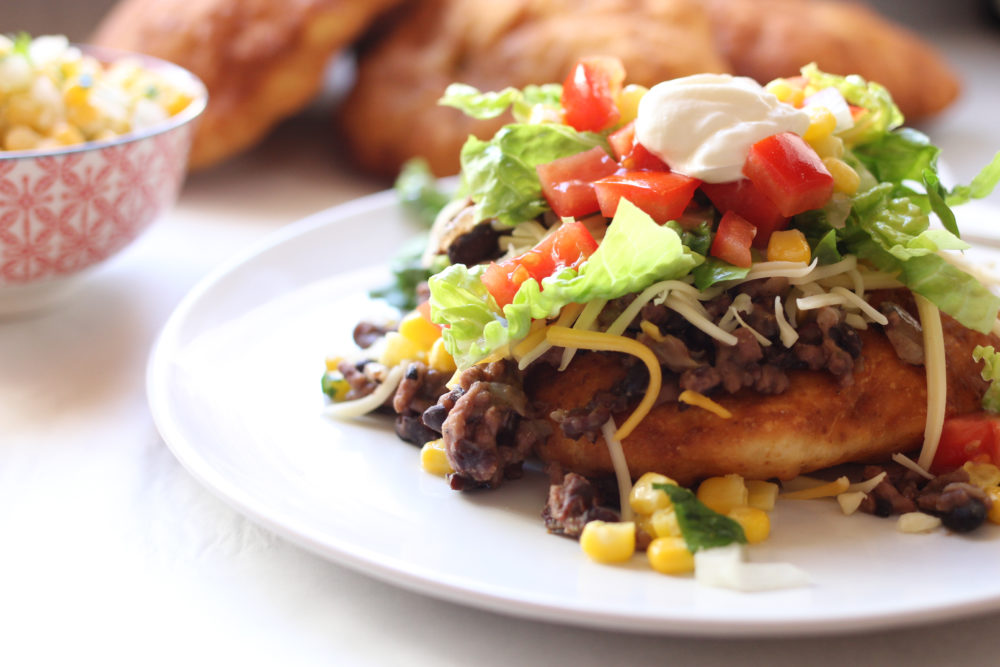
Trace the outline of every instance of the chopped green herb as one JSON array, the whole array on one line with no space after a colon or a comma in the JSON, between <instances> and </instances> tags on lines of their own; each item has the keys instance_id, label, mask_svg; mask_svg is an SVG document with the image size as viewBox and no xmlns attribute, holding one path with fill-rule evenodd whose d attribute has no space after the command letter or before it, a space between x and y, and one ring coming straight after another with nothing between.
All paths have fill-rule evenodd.
<instances>
[{"instance_id":1,"label":"chopped green herb","mask_svg":"<svg viewBox=\"0 0 1000 667\"><path fill-rule=\"evenodd\" d=\"M698 500L694 493L689 490L674 484L666 484L654 483L653 488L664 491L672 502L684 540L692 553L705 549L724 546L735 542L746 543L746 538L742 529L738 522L714 511Z\"/></svg>"}]
</instances>

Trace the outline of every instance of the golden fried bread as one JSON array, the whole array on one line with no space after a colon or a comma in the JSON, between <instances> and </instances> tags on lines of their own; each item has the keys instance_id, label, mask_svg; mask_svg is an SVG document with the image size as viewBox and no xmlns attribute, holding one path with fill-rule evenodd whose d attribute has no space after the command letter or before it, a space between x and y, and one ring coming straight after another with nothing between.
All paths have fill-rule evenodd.
<instances>
[{"instance_id":1,"label":"golden fried bread","mask_svg":"<svg viewBox=\"0 0 1000 667\"><path fill-rule=\"evenodd\" d=\"M706 13L695 0L517 0L489 4L474 0L425 0L417 4L360 59L357 83L343 106L340 120L347 140L357 160L370 171L393 177L404 160L419 154L426 157L437 175L458 173L460 148L470 133L487 138L511 118L475 121L457 110L436 105L448 84L458 81L489 90L561 81L579 57L611 53L622 58L632 82L650 85L668 78L703 72L727 72L729 67L715 49Z\"/></svg>"},{"instance_id":2,"label":"golden fried bread","mask_svg":"<svg viewBox=\"0 0 1000 667\"><path fill-rule=\"evenodd\" d=\"M958 81L938 53L918 37L861 6L846 2L795 0L519 0L488 4L471 0L424 0L415 3L360 57L358 79L339 119L355 159L367 170L393 177L406 159L422 154L439 176L457 173L459 150L469 134L488 138L510 118L476 121L453 109L439 107L436 102L448 84L457 80L485 90L561 81L577 58L600 53L622 58L630 81L648 86L673 77L703 72L728 72L762 81L798 74L800 67L814 60L823 70L839 74L856 73L885 85L910 120L940 111L958 95Z\"/></svg>"},{"instance_id":3,"label":"golden fried bread","mask_svg":"<svg viewBox=\"0 0 1000 667\"><path fill-rule=\"evenodd\" d=\"M955 75L934 48L912 33L880 16L868 7L851 2L796 0L702 0L712 22L717 47L731 65L734 72L763 82L796 74L802 65L815 61L821 70L841 75L856 74L886 86L907 119L923 117L941 111L956 98L959 92L959 83Z\"/></svg>"},{"instance_id":4,"label":"golden fried bread","mask_svg":"<svg viewBox=\"0 0 1000 667\"><path fill-rule=\"evenodd\" d=\"M681 408L677 402L658 405L622 443L633 477L651 470L665 474L686 486L706 477L736 472L753 479L787 478L846 462L886 459L891 453L919 448L923 438L926 410L925 368L901 362L885 335L876 329L862 330L863 352L851 384L842 387L830 373L804 370L789 372L791 384L782 395L765 395L744 389L732 396L722 392L712 398L734 414L729 420L699 408ZM548 369L534 376L528 389L530 396L548 407L568 409L585 405L596 391L608 389L626 373L617 356L600 353L580 354L562 374ZM996 339L966 329L947 316L942 316L946 342L948 377L947 415L977 412L986 386L970 353L976 344L996 344ZM537 452L542 461L558 463L565 469L589 476L611 475L613 470L604 440L568 439L553 422L555 434ZM620 425L629 414L625 413L614 416Z\"/></svg>"},{"instance_id":5,"label":"golden fried bread","mask_svg":"<svg viewBox=\"0 0 1000 667\"><path fill-rule=\"evenodd\" d=\"M329 58L334 52L351 44L377 14L398 0L122 0L100 24L91 42L97 45L140 52L166 59L189 69L202 79L209 90L209 104L198 125L189 163L194 169L217 163L257 142L275 123L305 106L317 94Z\"/></svg>"}]
</instances>

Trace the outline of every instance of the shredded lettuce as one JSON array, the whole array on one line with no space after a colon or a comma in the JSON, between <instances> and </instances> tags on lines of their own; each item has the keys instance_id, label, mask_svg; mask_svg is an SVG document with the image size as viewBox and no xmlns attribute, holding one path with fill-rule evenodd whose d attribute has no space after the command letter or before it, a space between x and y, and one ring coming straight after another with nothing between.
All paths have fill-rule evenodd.
<instances>
[{"instance_id":1,"label":"shredded lettuce","mask_svg":"<svg viewBox=\"0 0 1000 667\"><path fill-rule=\"evenodd\" d=\"M445 91L444 95L438 100L439 104L459 109L469 116L478 119L494 118L502 114L510 107L517 122L528 122L534 107L538 105L559 109L562 88L561 84L528 85L523 90L510 87L494 92L483 92L472 86L460 83L452 83Z\"/></svg>"},{"instance_id":2,"label":"shredded lettuce","mask_svg":"<svg viewBox=\"0 0 1000 667\"><path fill-rule=\"evenodd\" d=\"M546 124L510 124L500 130L487 142L470 135L461 152L462 180L458 195L470 197L475 204L476 220L496 219L499 224L512 227L521 222L533 219L550 208L542 193L536 166L599 146L607 148L606 140L598 134L578 132L568 125Z\"/></svg>"},{"instance_id":3,"label":"shredded lettuce","mask_svg":"<svg viewBox=\"0 0 1000 667\"><path fill-rule=\"evenodd\" d=\"M426 160L422 158L413 158L403 165L394 184L394 189L401 206L414 216L425 227L430 228L439 212L450 199L450 195L442 191Z\"/></svg>"},{"instance_id":4,"label":"shredded lettuce","mask_svg":"<svg viewBox=\"0 0 1000 667\"><path fill-rule=\"evenodd\" d=\"M973 351L973 360L983 362L983 367L981 371L981 378L991 383L982 399L982 407L986 410L993 413L1000 413L1000 358L993 346L976 346Z\"/></svg>"},{"instance_id":5,"label":"shredded lettuce","mask_svg":"<svg viewBox=\"0 0 1000 667\"><path fill-rule=\"evenodd\" d=\"M521 285L512 302L501 310L482 284L480 278L485 268L454 265L430 279L432 321L450 325L443 330L444 343L460 368L467 367L527 335L532 319L555 317L562 307L570 303L584 303L597 299L611 299L639 291L658 281L683 277L704 259L691 251L671 227L657 224L650 216L623 198L599 248L578 270L564 269L538 282L531 278Z\"/></svg>"},{"instance_id":6,"label":"shredded lettuce","mask_svg":"<svg viewBox=\"0 0 1000 667\"><path fill-rule=\"evenodd\" d=\"M853 128L838 135L850 146L861 145L882 137L889 131L903 124L904 117L893 101L889 91L882 85L868 81L857 75L840 76L823 72L813 62L801 68L801 73L811 85L818 89L832 87L837 89L849 103L859 107L863 107L866 111L856 118Z\"/></svg>"}]
</instances>

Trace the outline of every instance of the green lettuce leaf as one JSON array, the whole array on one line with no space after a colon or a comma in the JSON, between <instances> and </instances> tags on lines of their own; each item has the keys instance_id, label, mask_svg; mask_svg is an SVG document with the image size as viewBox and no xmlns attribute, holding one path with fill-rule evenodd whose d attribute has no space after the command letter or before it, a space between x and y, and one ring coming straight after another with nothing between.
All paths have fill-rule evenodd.
<instances>
[{"instance_id":1,"label":"green lettuce leaf","mask_svg":"<svg viewBox=\"0 0 1000 667\"><path fill-rule=\"evenodd\" d=\"M900 128L894 131L882 134L870 142L855 146L852 152L880 182L902 183L907 180L920 182L926 169L935 169L940 149L932 144L927 136L916 130L909 128Z\"/></svg>"},{"instance_id":2,"label":"green lettuce leaf","mask_svg":"<svg viewBox=\"0 0 1000 667\"><path fill-rule=\"evenodd\" d=\"M401 206L427 228L432 225L438 213L450 199L450 195L442 191L426 160L419 158L414 158L404 163L394 184L394 189Z\"/></svg>"},{"instance_id":3,"label":"green lettuce leaf","mask_svg":"<svg viewBox=\"0 0 1000 667\"><path fill-rule=\"evenodd\" d=\"M597 299L611 299L640 291L657 281L681 278L704 259L683 245L678 234L668 226L657 224L646 214L623 198L599 248L578 270L565 269L538 282L531 278L521 285L511 304L500 309L480 281L483 267L468 268L455 264L429 280L431 295L431 316L434 322L448 326L442 331L445 345L460 368L468 367L527 334L532 320L556 316L562 307L570 303L584 303Z\"/></svg>"},{"instance_id":4,"label":"green lettuce leaf","mask_svg":"<svg viewBox=\"0 0 1000 667\"><path fill-rule=\"evenodd\" d=\"M968 186L960 185L952 189L946 197L946 201L949 206L954 206L966 203L972 199L980 199L992 193L1000 181L1000 151L993 158L972 180Z\"/></svg>"},{"instance_id":5,"label":"green lettuce leaf","mask_svg":"<svg viewBox=\"0 0 1000 667\"><path fill-rule=\"evenodd\" d=\"M982 379L991 383L982 399L982 407L986 410L993 413L1000 413L1000 356L996 352L993 346L976 346L973 351L973 359L984 363L981 372Z\"/></svg>"},{"instance_id":6,"label":"green lettuce leaf","mask_svg":"<svg viewBox=\"0 0 1000 667\"><path fill-rule=\"evenodd\" d=\"M529 85L522 89L510 87L494 92L483 92L472 86L460 83L452 83L445 91L444 95L438 100L438 104L459 109L469 116L478 119L485 119L497 117L511 107L515 119L519 122L527 122L534 107L540 105L556 108L560 106L562 88L560 84Z\"/></svg>"},{"instance_id":7,"label":"green lettuce leaf","mask_svg":"<svg viewBox=\"0 0 1000 667\"><path fill-rule=\"evenodd\" d=\"M849 145L854 146L861 145L880 138L888 131L900 126L904 120L903 115L893 101L889 91L882 85L868 81L857 75L840 76L823 72L813 62L801 68L801 74L807 78L810 84L819 89L831 87L836 88L850 104L865 108L868 112L855 119L854 127L838 135Z\"/></svg>"},{"instance_id":8,"label":"green lettuce leaf","mask_svg":"<svg viewBox=\"0 0 1000 667\"><path fill-rule=\"evenodd\" d=\"M607 149L606 141L599 134L581 133L566 125L548 124L510 124L500 130L487 142L470 135L461 152L462 180L458 193L474 200L477 221L494 218L501 224L511 227L522 221L533 219L550 208L543 196L541 186L535 167L559 158L579 153L597 146Z\"/></svg>"}]
</instances>

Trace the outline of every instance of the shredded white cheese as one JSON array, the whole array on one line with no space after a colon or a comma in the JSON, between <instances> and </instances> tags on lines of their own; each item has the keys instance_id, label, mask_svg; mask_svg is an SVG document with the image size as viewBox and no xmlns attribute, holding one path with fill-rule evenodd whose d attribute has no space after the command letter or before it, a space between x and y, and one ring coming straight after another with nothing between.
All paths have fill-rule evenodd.
<instances>
[{"instance_id":1,"label":"shredded white cheese","mask_svg":"<svg viewBox=\"0 0 1000 667\"><path fill-rule=\"evenodd\" d=\"M780 296L775 296L774 305L775 316L779 330L779 335L783 345L787 348L792 347L797 340L799 336L796 329L789 323L784 309L782 306Z\"/></svg>"},{"instance_id":2,"label":"shredded white cheese","mask_svg":"<svg viewBox=\"0 0 1000 667\"><path fill-rule=\"evenodd\" d=\"M391 369L383 381L368 395L355 400L333 403L325 407L323 412L325 416L337 418L351 418L358 417L373 411L383 404L396 390L403 377L405 364L400 364Z\"/></svg>"},{"instance_id":3,"label":"shredded white cheese","mask_svg":"<svg viewBox=\"0 0 1000 667\"><path fill-rule=\"evenodd\" d=\"M854 292L840 286L831 288L831 292L844 298L844 303L852 305L859 309L873 321L883 326L888 323L887 317Z\"/></svg>"},{"instance_id":4,"label":"shredded white cheese","mask_svg":"<svg viewBox=\"0 0 1000 667\"><path fill-rule=\"evenodd\" d=\"M622 521L630 521L632 517L632 512L629 501L632 485L630 473L621 442L617 439L616 434L617 427L612 417L602 425L602 432L615 473L619 492Z\"/></svg>"},{"instance_id":5,"label":"shredded white cheese","mask_svg":"<svg viewBox=\"0 0 1000 667\"><path fill-rule=\"evenodd\" d=\"M945 346L939 310L933 303L918 294L913 293L922 327L925 359L925 369L927 385L927 413L923 445L917 463L922 469L929 469L934 459L940 439L946 410L947 382L945 362Z\"/></svg>"},{"instance_id":6,"label":"shredded white cheese","mask_svg":"<svg viewBox=\"0 0 1000 667\"><path fill-rule=\"evenodd\" d=\"M728 345L735 345L737 341L736 337L729 333L721 329L714 323L702 314L697 311L691 304L677 297L677 295L672 294L666 298L666 305L680 314L692 324L703 332Z\"/></svg>"},{"instance_id":7,"label":"shredded white cheese","mask_svg":"<svg viewBox=\"0 0 1000 667\"><path fill-rule=\"evenodd\" d=\"M572 328L576 330L585 331L591 330L595 321L605 306L607 302L606 300L595 300L587 303L582 312L573 324ZM564 371L568 366L572 360L578 348L564 348L563 353L558 371Z\"/></svg>"}]
</instances>

